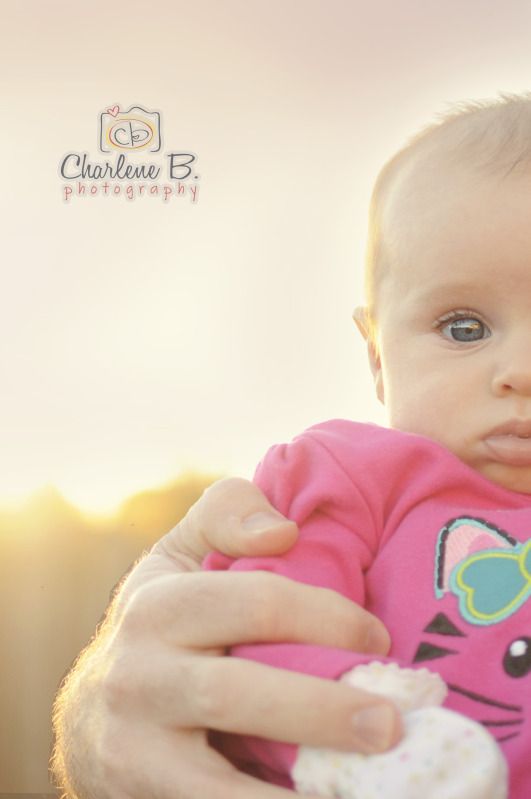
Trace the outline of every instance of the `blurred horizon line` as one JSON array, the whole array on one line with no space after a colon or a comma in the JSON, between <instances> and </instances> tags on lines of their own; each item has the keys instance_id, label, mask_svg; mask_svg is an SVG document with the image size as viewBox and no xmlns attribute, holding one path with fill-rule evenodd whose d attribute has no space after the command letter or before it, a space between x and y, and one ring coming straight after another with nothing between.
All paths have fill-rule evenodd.
<instances>
[{"instance_id":1,"label":"blurred horizon line","mask_svg":"<svg viewBox=\"0 0 531 799\"><path fill-rule=\"evenodd\" d=\"M13 499L0 497L0 516L11 517L61 511L77 516L81 520L95 525L117 519L132 506L147 501L151 503L159 497L162 503L167 495L200 484L206 487L224 476L218 472L195 469L185 469L177 475L154 485L128 492L122 498L105 509L95 510L71 499L68 494L52 482L43 484L19 498Z\"/></svg>"}]
</instances>

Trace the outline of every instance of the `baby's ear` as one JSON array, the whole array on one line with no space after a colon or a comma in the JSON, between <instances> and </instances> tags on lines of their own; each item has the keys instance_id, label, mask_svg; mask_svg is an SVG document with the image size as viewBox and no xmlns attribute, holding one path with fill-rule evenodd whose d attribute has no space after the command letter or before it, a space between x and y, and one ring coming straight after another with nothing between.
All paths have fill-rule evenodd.
<instances>
[{"instance_id":1,"label":"baby's ear","mask_svg":"<svg viewBox=\"0 0 531 799\"><path fill-rule=\"evenodd\" d=\"M357 327L366 342L369 362L374 381L377 397L384 404L384 394L380 356L379 355L374 333L374 326L370 318L369 312L367 307L359 306L354 309L353 318Z\"/></svg>"}]
</instances>

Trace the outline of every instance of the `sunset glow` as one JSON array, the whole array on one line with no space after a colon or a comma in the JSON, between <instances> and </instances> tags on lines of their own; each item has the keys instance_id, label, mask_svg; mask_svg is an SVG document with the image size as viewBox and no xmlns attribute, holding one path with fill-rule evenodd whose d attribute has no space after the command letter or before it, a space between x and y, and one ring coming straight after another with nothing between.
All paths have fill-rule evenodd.
<instances>
[{"instance_id":1,"label":"sunset glow","mask_svg":"<svg viewBox=\"0 0 531 799\"><path fill-rule=\"evenodd\" d=\"M138 2L100 24L109 7L97 2L75 19L66 0L32 5L31 20L23 4L13 5L3 33L2 57L8 64L2 133L4 137L3 248L4 289L0 295L1 368L5 383L0 398L0 505L51 484L84 509L109 510L139 488L163 484L188 468L249 476L266 448L317 421L338 416L380 421L385 419L373 396L363 348L351 321L352 308L361 301L366 217L371 186L378 169L408 136L453 101L525 89L531 58L527 37L528 3L511 2L512 13L522 18L508 37L506 7L476 0L438 5L413 2L368 4L298 0L288 3L163 3L148 12ZM102 189L104 179L121 187L119 170L97 177L94 164L115 163L116 153L98 151L99 114L117 114L135 103L160 114L161 151L129 154L126 163L153 164L167 181L168 152L193 153L196 196L133 194ZM60 164L90 169L68 183L73 191L65 203ZM80 28L86 41L96 41L105 58L80 58ZM114 125L105 146L126 134ZM135 175L150 179L147 165ZM144 125L154 136L155 122Z\"/></svg>"}]
</instances>

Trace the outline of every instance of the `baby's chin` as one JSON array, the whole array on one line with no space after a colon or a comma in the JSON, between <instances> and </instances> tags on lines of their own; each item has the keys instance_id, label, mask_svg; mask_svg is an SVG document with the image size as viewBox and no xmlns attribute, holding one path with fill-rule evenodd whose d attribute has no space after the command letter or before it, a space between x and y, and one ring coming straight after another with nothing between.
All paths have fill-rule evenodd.
<instances>
[{"instance_id":1,"label":"baby's chin","mask_svg":"<svg viewBox=\"0 0 531 799\"><path fill-rule=\"evenodd\" d=\"M491 482L505 489L519 493L531 495L531 466L522 467L518 466L511 466L494 462L486 462L479 467L476 465L470 464L474 469Z\"/></svg>"}]
</instances>

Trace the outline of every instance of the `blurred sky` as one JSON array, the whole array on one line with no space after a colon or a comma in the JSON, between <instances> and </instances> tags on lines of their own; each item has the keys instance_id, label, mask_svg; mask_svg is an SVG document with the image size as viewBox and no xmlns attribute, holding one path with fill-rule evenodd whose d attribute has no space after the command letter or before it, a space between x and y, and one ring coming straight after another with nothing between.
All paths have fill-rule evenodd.
<instances>
[{"instance_id":1,"label":"blurred sky","mask_svg":"<svg viewBox=\"0 0 531 799\"><path fill-rule=\"evenodd\" d=\"M0 294L0 504L51 483L84 509L107 510L133 491L162 483L187 468L249 475L267 445L290 437L312 423L335 415L383 422L384 416L373 398L363 347L350 320L353 307L360 302L367 206L372 183L380 166L410 135L453 102L531 88L531 4L526 0L373 0L366 2L339 0L163 0L157 3L56 0L4 3L0 39L2 168L2 290ZM163 151L185 149L198 154L199 193L196 205L179 196L164 204L160 198L86 197L63 202L57 164L67 151L87 151L94 162L106 158L97 148L98 113L116 102L124 109L135 103L162 112Z\"/></svg>"}]
</instances>

